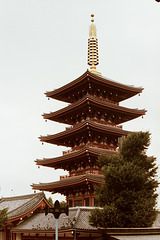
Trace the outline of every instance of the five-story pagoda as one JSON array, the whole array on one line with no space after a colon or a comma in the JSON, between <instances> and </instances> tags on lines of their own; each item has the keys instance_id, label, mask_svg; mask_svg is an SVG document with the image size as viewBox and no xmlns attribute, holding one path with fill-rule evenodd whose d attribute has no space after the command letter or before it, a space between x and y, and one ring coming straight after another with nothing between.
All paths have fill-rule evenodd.
<instances>
[{"instance_id":1,"label":"five-story pagoda","mask_svg":"<svg viewBox=\"0 0 160 240\"><path fill-rule=\"evenodd\" d=\"M104 77L95 69L99 62L98 55L98 42L96 34L96 28L94 24L93 14L92 16L89 32L88 47L88 65L90 65L90 70L87 70L85 73L75 80L60 88L46 93L47 97L63 101L69 103L68 106L55 112L48 113L43 115L43 118L46 119L70 125L66 130L59 133L40 137L40 141L63 146L70 147L68 151L63 152L62 156L54 158L37 159L35 164L56 169L64 169L70 173L66 176L60 177L60 180L55 182L34 184L32 186L33 189L48 191L52 193L60 193L66 196L67 203L70 207L79 206L95 206L95 197L94 188L96 184L103 184L103 176L100 168L97 163L98 156L102 154L115 154L118 150L118 139L123 136L127 135L128 131L123 130L121 124L145 114L145 110L130 109L118 105L120 102L142 92L143 89L125 85L118 83Z\"/></svg>"}]
</instances>

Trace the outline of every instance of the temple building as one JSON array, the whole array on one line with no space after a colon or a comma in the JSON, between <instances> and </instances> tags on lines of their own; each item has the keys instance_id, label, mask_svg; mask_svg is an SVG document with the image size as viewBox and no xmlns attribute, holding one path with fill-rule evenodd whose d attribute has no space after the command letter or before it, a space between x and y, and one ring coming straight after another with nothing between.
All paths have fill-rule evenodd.
<instances>
[{"instance_id":1,"label":"temple building","mask_svg":"<svg viewBox=\"0 0 160 240\"><path fill-rule=\"evenodd\" d=\"M55 220L54 215L50 213L46 216L44 210L45 206L51 207L43 192L27 195L10 197L0 198L0 210L8 207L8 221L4 229L0 229L0 240L52 240L56 239L55 234ZM69 216L66 216L63 212L60 216L58 223L58 239L63 240L74 240L78 239L83 240L126 240L126 239L131 240L139 239L142 240L151 240L149 239L160 240L160 214L159 212L157 218L152 227L148 228L114 228L100 229L90 225L89 221L89 217L92 207L73 207L69 209ZM76 232L76 238L75 235L75 230Z\"/></svg>"},{"instance_id":2,"label":"temple building","mask_svg":"<svg viewBox=\"0 0 160 240\"><path fill-rule=\"evenodd\" d=\"M83 240L132 240L139 239L141 240L160 239L160 212L158 212L157 218L152 227L143 228L110 228L102 229L91 225L89 221L90 210L96 205L95 198L95 186L104 182L104 177L100 167L97 162L98 157L102 154L113 154L118 153L121 137L125 136L130 132L122 129L123 123L139 117L145 115L145 110L132 109L120 106L121 102L134 96L141 93L143 89L125 85L111 80L102 76L100 72L97 71L96 67L99 63L98 52L98 42L94 23L93 14L92 16L88 42L88 64L91 70L88 70L75 80L60 88L46 93L46 97L68 102L68 106L55 112L47 113L43 115L44 119L66 124L70 125L65 130L59 133L40 137L40 141L43 142L69 147L69 150L63 152L62 156L35 160L37 165L48 167L55 169L63 169L68 171L68 175L61 177L59 181L47 183L32 184L32 188L53 193L60 193L66 196L67 203L70 207L68 216L62 212L58 221L58 240L74 240L78 239ZM45 206L52 207L50 203L43 192L27 195L5 198L0 198L0 210L8 207L8 221L4 229L0 228L0 240L51 240L56 239L56 220L52 213L45 214Z\"/></svg>"},{"instance_id":3,"label":"temple building","mask_svg":"<svg viewBox=\"0 0 160 240\"><path fill-rule=\"evenodd\" d=\"M53 193L59 193L65 195L69 207L84 206L92 207L96 205L95 196L95 185L104 183L104 177L97 161L98 157L102 154L116 154L119 148L119 139L124 136L130 133L122 128L123 123L144 115L146 110L131 109L118 105L124 100L128 99L142 92L143 88L136 87L125 85L104 77L97 71L96 67L99 63L98 50L98 42L95 23L94 25L94 15L91 15L91 24L89 29L88 50L88 64L90 68L78 78L63 86L53 91L46 92L46 97L62 101L68 103L68 106L57 111L43 114L43 118L49 120L70 125L65 129L67 130L52 135L40 136L40 141L52 144L69 147L69 150L63 152L62 156L49 158L39 159L35 160L37 165L58 169L63 169L68 171L68 175L60 177L60 181L46 183L32 184L32 188L37 190L46 191Z\"/></svg>"},{"instance_id":4,"label":"temple building","mask_svg":"<svg viewBox=\"0 0 160 240\"><path fill-rule=\"evenodd\" d=\"M12 233L12 229L29 220L34 215L42 212L46 206L51 207L50 203L47 200L44 193L40 192L41 193L38 193L27 195L11 197L4 197L0 198L0 211L3 209L7 208L8 209L7 213L8 219L8 221L4 229L0 229L0 240L16 240L17 238L16 233ZM22 233L18 238L18 239L22 239L21 238Z\"/></svg>"}]
</instances>

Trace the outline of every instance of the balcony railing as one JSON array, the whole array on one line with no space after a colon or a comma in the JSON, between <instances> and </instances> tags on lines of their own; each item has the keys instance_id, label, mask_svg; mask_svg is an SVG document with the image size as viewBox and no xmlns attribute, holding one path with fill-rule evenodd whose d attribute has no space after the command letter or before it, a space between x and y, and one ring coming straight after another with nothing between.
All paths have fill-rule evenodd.
<instances>
[{"instance_id":1,"label":"balcony railing","mask_svg":"<svg viewBox=\"0 0 160 240\"><path fill-rule=\"evenodd\" d=\"M63 155L69 154L77 151L85 147L86 146L98 149L103 151L104 150L110 151L113 152L118 152L118 147L113 145L113 146L104 143L102 144L92 142L94 143L89 143L89 142L86 144L82 144L78 146L74 147L73 148L62 152Z\"/></svg>"},{"instance_id":2,"label":"balcony railing","mask_svg":"<svg viewBox=\"0 0 160 240\"><path fill-rule=\"evenodd\" d=\"M94 122L97 123L102 124L106 126L112 127L120 129L122 129L122 125L117 125L110 121L107 121L104 119L103 118L99 119L96 117L92 118L82 119L81 122L89 120ZM67 130L71 129L76 125L80 123L80 122L77 121L75 124L69 127L64 128Z\"/></svg>"},{"instance_id":3,"label":"balcony railing","mask_svg":"<svg viewBox=\"0 0 160 240\"><path fill-rule=\"evenodd\" d=\"M102 170L100 169L82 169L80 170L72 171L69 176L68 174L66 175L60 176L60 180L68 179L68 178L81 175L88 174L93 174L98 175L102 174Z\"/></svg>"}]
</instances>

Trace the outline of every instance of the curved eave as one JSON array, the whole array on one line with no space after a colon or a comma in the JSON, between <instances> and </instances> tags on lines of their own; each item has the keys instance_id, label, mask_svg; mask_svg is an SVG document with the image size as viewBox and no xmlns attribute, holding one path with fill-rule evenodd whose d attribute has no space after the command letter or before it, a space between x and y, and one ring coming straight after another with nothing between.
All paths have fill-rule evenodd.
<instances>
[{"instance_id":1,"label":"curved eave","mask_svg":"<svg viewBox=\"0 0 160 240\"><path fill-rule=\"evenodd\" d=\"M9 223L12 222L17 221L24 218L28 216L37 209L39 208L44 209L46 205L47 204L49 206L47 203L45 203L47 202L43 200L33 208L23 214L21 214L9 219L8 221Z\"/></svg>"},{"instance_id":2,"label":"curved eave","mask_svg":"<svg viewBox=\"0 0 160 240\"><path fill-rule=\"evenodd\" d=\"M8 223L10 223L16 221L20 221L20 219L22 219L28 216L34 212L35 210L39 208L44 209L47 204L50 208L50 206L46 200L44 195L44 198L41 198L42 194L45 195L42 193L40 193L39 196L37 195L32 199L20 206L16 209L12 210L13 211L8 212L8 216L9 218Z\"/></svg>"},{"instance_id":3,"label":"curved eave","mask_svg":"<svg viewBox=\"0 0 160 240\"><path fill-rule=\"evenodd\" d=\"M103 150L97 149L90 147L87 146L77 151L72 152L68 154L66 154L62 156L54 158L50 158L38 159L36 160L36 164L42 166L51 167L56 169L58 168L57 166L58 164L62 164L66 165L68 162L75 161L78 159L83 159L81 158L85 156L87 157L88 153L90 156L94 156L96 158L102 154L105 154L110 155L115 154L115 151Z\"/></svg>"},{"instance_id":4,"label":"curved eave","mask_svg":"<svg viewBox=\"0 0 160 240\"><path fill-rule=\"evenodd\" d=\"M128 121L136 118L141 116L144 115L145 115L146 110L144 109L132 109L124 107L114 104L98 99L88 94L87 95L83 97L83 98L72 104L55 112L48 113L44 113L43 116L44 119L46 119L63 123L69 124L73 125L73 121L65 121L65 117L68 115L70 115L74 112L81 111L84 107L88 106L88 102L91 105L95 105L97 109L104 109L104 111L111 111L114 113L118 112L120 114L128 116L128 120ZM127 120L120 119L117 124L120 124L126 121L127 121Z\"/></svg>"},{"instance_id":5,"label":"curved eave","mask_svg":"<svg viewBox=\"0 0 160 240\"><path fill-rule=\"evenodd\" d=\"M75 136L76 135L77 137L77 134L81 133L81 134L89 130L86 128L88 128L95 132L97 131L103 133L110 135L115 135L119 137L125 135L126 135L130 132L120 129L121 128L111 127L107 126L103 124L98 124L94 122L87 120L87 121L80 123L75 126L57 134L52 135L42 136L39 137L40 141L45 142L51 143L54 144L58 144L57 141L58 140L66 139L66 138Z\"/></svg>"},{"instance_id":6,"label":"curved eave","mask_svg":"<svg viewBox=\"0 0 160 240\"><path fill-rule=\"evenodd\" d=\"M142 92L143 88L141 87L138 88L133 86L125 85L112 80L108 78L103 77L103 76L92 73L88 70L78 78L67 84L55 90L47 92L45 94L47 97L63 101L68 102L72 102L67 98L65 96L66 94L72 91L72 89L74 89L78 87L83 84L86 79L86 83L87 82L86 78L89 77L95 81L96 81L103 85L109 86L113 88L115 88L121 91L126 93L126 96L119 100L121 101L131 97Z\"/></svg>"},{"instance_id":7,"label":"curved eave","mask_svg":"<svg viewBox=\"0 0 160 240\"><path fill-rule=\"evenodd\" d=\"M84 174L86 175L82 175L71 177L69 177L65 179L63 179L59 181L48 183L31 184L33 190L34 189L52 192L53 193L57 192L62 188L73 188L79 186L83 184L87 184L88 182L94 184L102 184L104 181L104 176L102 175L94 175Z\"/></svg>"}]
</instances>

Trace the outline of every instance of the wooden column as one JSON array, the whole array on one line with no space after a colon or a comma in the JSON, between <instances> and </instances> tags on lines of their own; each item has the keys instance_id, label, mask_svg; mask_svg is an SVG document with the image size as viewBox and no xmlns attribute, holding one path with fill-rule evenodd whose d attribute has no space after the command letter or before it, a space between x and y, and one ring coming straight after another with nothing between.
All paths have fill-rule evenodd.
<instances>
[{"instance_id":1,"label":"wooden column","mask_svg":"<svg viewBox=\"0 0 160 240\"><path fill-rule=\"evenodd\" d=\"M84 195L82 198L82 206L86 206L85 205Z\"/></svg>"},{"instance_id":2,"label":"wooden column","mask_svg":"<svg viewBox=\"0 0 160 240\"><path fill-rule=\"evenodd\" d=\"M12 240L16 240L16 233L12 233L13 235L12 236Z\"/></svg>"},{"instance_id":3,"label":"wooden column","mask_svg":"<svg viewBox=\"0 0 160 240\"><path fill-rule=\"evenodd\" d=\"M5 226L4 231L4 240L7 240L7 228Z\"/></svg>"}]
</instances>

